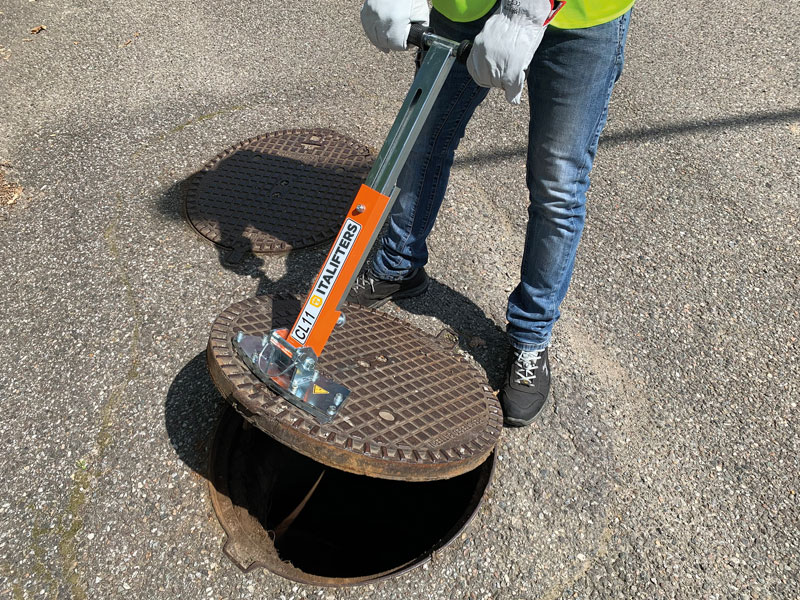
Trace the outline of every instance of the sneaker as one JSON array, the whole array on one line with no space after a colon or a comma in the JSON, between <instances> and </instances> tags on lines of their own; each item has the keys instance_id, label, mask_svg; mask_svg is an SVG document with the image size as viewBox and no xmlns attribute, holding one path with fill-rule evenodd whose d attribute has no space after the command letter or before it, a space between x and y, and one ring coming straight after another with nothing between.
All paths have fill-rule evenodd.
<instances>
[{"instance_id":1,"label":"sneaker","mask_svg":"<svg viewBox=\"0 0 800 600\"><path fill-rule=\"evenodd\" d=\"M398 281L389 281L376 278L369 270L360 275L354 283L346 299L348 302L371 308L376 308L391 300L408 298L420 295L428 289L429 278L422 267L411 272L408 278Z\"/></svg>"},{"instance_id":2,"label":"sneaker","mask_svg":"<svg viewBox=\"0 0 800 600\"><path fill-rule=\"evenodd\" d=\"M505 426L518 427L529 425L538 416L545 404L549 394L550 380L550 372L547 348L536 351L524 352L512 348L509 354L506 370L504 384L500 391L499 398L503 410Z\"/></svg>"}]
</instances>

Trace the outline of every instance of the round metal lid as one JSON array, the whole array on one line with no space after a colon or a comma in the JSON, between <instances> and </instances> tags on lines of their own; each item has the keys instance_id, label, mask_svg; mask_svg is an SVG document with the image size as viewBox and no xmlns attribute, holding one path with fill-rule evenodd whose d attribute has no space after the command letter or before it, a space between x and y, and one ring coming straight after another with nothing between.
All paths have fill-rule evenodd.
<instances>
[{"instance_id":1,"label":"round metal lid","mask_svg":"<svg viewBox=\"0 0 800 600\"><path fill-rule=\"evenodd\" d=\"M428 481L452 477L476 468L489 456L502 430L501 408L481 373L456 352L447 349L429 335L385 313L353 305L345 305L346 324L335 329L319 362L320 370L352 390L348 400L335 419L324 425L277 395L253 375L235 353L231 340L238 331L260 336L276 328L290 327L301 308L299 298L264 296L241 301L224 311L214 322L207 350L208 368L218 389L248 421L285 445L324 464L353 473L407 481Z\"/></svg>"},{"instance_id":2,"label":"round metal lid","mask_svg":"<svg viewBox=\"0 0 800 600\"><path fill-rule=\"evenodd\" d=\"M359 187L365 179L374 160L373 154L369 148L335 131L324 129L294 129L268 133L245 141L226 150L210 161L188 182L184 199L184 214L197 234L225 250L227 262L240 262L246 253L265 254L284 253L291 250L311 246L333 239Z\"/></svg>"}]
</instances>

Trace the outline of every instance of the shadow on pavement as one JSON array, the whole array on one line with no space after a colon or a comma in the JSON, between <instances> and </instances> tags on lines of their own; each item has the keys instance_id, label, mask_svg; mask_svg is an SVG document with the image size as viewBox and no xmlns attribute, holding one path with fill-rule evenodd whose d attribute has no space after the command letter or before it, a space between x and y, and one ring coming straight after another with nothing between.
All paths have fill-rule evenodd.
<instances>
[{"instance_id":1,"label":"shadow on pavement","mask_svg":"<svg viewBox=\"0 0 800 600\"><path fill-rule=\"evenodd\" d=\"M279 239L286 233L282 227L269 228L268 224L276 221L260 218L256 224L244 219L233 222L217 222L220 244L214 244L198 235L198 239L203 240L216 249L220 266L238 275L252 278L257 281L256 296L279 292L304 295L313 280L330 242L321 243L313 247L276 255L255 254L252 241L245 233L249 229L256 228ZM186 192L195 174L172 185L157 201L156 210L159 215L174 221L181 221L187 228L191 228L184 214L184 202ZM266 273L264 267L268 260L286 260L286 272L281 278L273 280Z\"/></svg>"},{"instance_id":2,"label":"shadow on pavement","mask_svg":"<svg viewBox=\"0 0 800 600\"><path fill-rule=\"evenodd\" d=\"M729 129L741 129L752 126L787 123L800 119L800 109L764 112L746 115L704 120L689 121L654 127L648 127L630 131L623 131L602 136L599 141L600 147L613 147L623 145L627 143L689 135L701 132L710 132ZM527 151L527 146L525 146L486 153L479 153L461 157L456 159L456 165L473 165L493 163L512 158L525 158Z\"/></svg>"},{"instance_id":3,"label":"shadow on pavement","mask_svg":"<svg viewBox=\"0 0 800 600\"><path fill-rule=\"evenodd\" d=\"M465 352L471 355L486 372L490 384L495 390L500 386L505 365L505 360L509 345L505 331L469 298L432 278L430 286L425 295L412 299L398 301L398 306L413 314L434 317L440 321L457 336L457 345ZM444 332L439 337L444 338L448 335Z\"/></svg>"},{"instance_id":4,"label":"shadow on pavement","mask_svg":"<svg viewBox=\"0 0 800 600\"><path fill-rule=\"evenodd\" d=\"M208 463L213 436L222 413L228 405L218 393L208 372L204 350L183 367L169 388L165 402L164 415L166 428L171 444L179 458L189 467L204 477L208 477Z\"/></svg>"}]
</instances>

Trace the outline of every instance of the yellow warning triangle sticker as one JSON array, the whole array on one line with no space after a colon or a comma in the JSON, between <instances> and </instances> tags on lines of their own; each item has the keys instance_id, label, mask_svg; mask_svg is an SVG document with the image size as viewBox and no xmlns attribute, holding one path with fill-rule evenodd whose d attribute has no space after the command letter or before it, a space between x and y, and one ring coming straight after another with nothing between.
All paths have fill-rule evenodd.
<instances>
[{"instance_id":1,"label":"yellow warning triangle sticker","mask_svg":"<svg viewBox=\"0 0 800 600\"><path fill-rule=\"evenodd\" d=\"M316 394L328 394L329 392L318 385L314 385L313 393Z\"/></svg>"}]
</instances>

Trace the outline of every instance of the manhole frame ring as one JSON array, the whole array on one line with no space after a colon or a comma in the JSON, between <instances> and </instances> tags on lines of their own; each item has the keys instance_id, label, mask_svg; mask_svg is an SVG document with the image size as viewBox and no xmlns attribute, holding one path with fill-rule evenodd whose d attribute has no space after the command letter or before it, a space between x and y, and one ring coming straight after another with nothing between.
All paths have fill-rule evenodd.
<instances>
[{"instance_id":1,"label":"manhole frame ring","mask_svg":"<svg viewBox=\"0 0 800 600\"><path fill-rule=\"evenodd\" d=\"M261 560L255 560L245 567L233 554L231 547L237 543L236 537L231 533L230 524L219 515L224 513L235 515L232 501L227 493L228 462L224 460L224 467L220 470L217 465L222 462L220 452L224 449L225 456L229 455L234 440L232 434L244 424L249 422L236 405L231 404L226 407L218 422L213 434L212 446L208 461L208 488L213 509L219 523L225 534L222 552L244 573L248 574L260 568L297 583L327 587L354 587L384 581L407 573L428 563L439 553L451 546L462 534L477 516L486 498L487 493L493 482L497 463L496 446L476 469L488 469L488 473L482 474L481 481L485 481L481 493L474 502L474 507L467 518L453 528L452 534L440 546L423 551L419 558L383 572L364 576L345 578L334 578L310 574L298 569L288 561L280 559L277 555L274 563ZM473 500L478 491L477 486L473 494Z\"/></svg>"}]
</instances>

